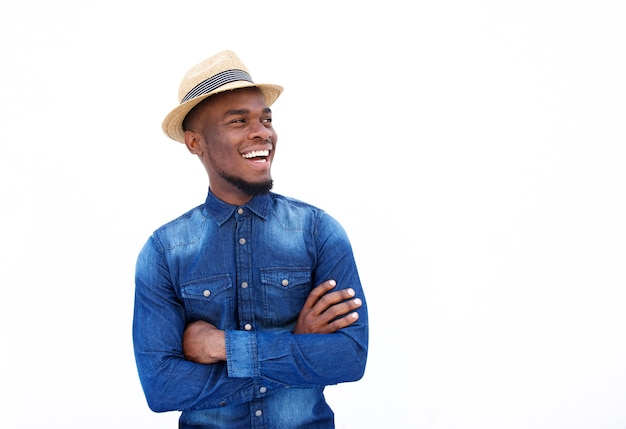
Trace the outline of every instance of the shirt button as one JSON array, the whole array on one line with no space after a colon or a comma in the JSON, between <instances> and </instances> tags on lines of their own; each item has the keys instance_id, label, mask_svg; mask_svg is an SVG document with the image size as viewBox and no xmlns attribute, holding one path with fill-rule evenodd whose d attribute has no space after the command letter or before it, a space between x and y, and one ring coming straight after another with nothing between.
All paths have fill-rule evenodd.
<instances>
[{"instance_id":1,"label":"shirt button","mask_svg":"<svg viewBox=\"0 0 626 429\"><path fill-rule=\"evenodd\" d=\"M244 328L246 331L250 331L252 329L252 325L248 323L249 324L245 324Z\"/></svg>"},{"instance_id":2,"label":"shirt button","mask_svg":"<svg viewBox=\"0 0 626 429\"><path fill-rule=\"evenodd\" d=\"M241 287L245 289L246 288L248 287L248 283L246 282L242 282L241 285Z\"/></svg>"},{"instance_id":3,"label":"shirt button","mask_svg":"<svg viewBox=\"0 0 626 429\"><path fill-rule=\"evenodd\" d=\"M244 213L244 209L243 208L239 208L238 210L238 214L240 214L240 215Z\"/></svg>"},{"instance_id":4,"label":"shirt button","mask_svg":"<svg viewBox=\"0 0 626 429\"><path fill-rule=\"evenodd\" d=\"M288 286L289 285L289 281L287 279L283 279L281 283L283 287L284 286Z\"/></svg>"},{"instance_id":5,"label":"shirt button","mask_svg":"<svg viewBox=\"0 0 626 429\"><path fill-rule=\"evenodd\" d=\"M267 388L263 386L264 387L260 387L259 391L261 392L259 393L266 393L267 389Z\"/></svg>"},{"instance_id":6,"label":"shirt button","mask_svg":"<svg viewBox=\"0 0 626 429\"><path fill-rule=\"evenodd\" d=\"M203 294L205 297L209 297L211 293L209 290L205 290L204 289Z\"/></svg>"},{"instance_id":7,"label":"shirt button","mask_svg":"<svg viewBox=\"0 0 626 429\"><path fill-rule=\"evenodd\" d=\"M240 244L242 245L246 243L246 242L245 238L240 238L239 241Z\"/></svg>"},{"instance_id":8,"label":"shirt button","mask_svg":"<svg viewBox=\"0 0 626 429\"><path fill-rule=\"evenodd\" d=\"M263 413L262 410L256 410L255 412L255 416L260 417L261 417Z\"/></svg>"}]
</instances>

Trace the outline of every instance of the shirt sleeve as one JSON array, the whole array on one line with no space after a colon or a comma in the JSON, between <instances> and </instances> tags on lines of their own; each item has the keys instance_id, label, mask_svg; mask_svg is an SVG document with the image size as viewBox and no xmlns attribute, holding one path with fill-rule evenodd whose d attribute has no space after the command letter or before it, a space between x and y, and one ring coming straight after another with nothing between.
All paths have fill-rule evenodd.
<instances>
[{"instance_id":1,"label":"shirt sleeve","mask_svg":"<svg viewBox=\"0 0 626 429\"><path fill-rule=\"evenodd\" d=\"M252 379L247 377L237 378L228 377L226 364L203 365L185 360L182 350L182 337L185 325L185 319L183 307L172 285L168 268L162 251L156 239L152 236L139 254L136 267L133 331L134 350L140 381L150 408L156 412L179 410L201 407L208 408L218 407L224 403L243 402L252 399Z\"/></svg>"}]
</instances>

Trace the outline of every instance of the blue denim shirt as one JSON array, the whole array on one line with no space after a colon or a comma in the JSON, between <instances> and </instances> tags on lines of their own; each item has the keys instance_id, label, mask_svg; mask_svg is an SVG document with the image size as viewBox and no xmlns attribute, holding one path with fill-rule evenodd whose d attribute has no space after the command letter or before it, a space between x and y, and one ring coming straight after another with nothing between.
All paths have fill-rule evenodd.
<instances>
[{"instance_id":1,"label":"blue denim shirt","mask_svg":"<svg viewBox=\"0 0 626 429\"><path fill-rule=\"evenodd\" d=\"M220 201L209 191L206 202L155 231L141 251L137 260L133 337L139 377L150 408L156 412L181 410L180 428L334 428L334 415L323 396L324 386L359 380L364 374L368 345L368 320L366 303L349 240L341 225L325 212L308 204L273 193L255 197L243 206L233 206ZM292 334L296 319L311 289L329 278L337 281L336 289L353 288L363 304L358 310L359 318L355 323L332 334ZM208 365L185 360L182 351L182 335L186 324L196 320L204 320L225 331L227 362Z\"/></svg>"}]
</instances>

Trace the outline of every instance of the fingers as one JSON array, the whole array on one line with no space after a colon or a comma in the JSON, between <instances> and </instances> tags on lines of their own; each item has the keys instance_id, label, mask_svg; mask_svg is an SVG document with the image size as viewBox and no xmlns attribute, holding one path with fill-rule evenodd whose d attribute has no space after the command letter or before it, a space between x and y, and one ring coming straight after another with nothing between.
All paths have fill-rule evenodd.
<instances>
[{"instance_id":1,"label":"fingers","mask_svg":"<svg viewBox=\"0 0 626 429\"><path fill-rule=\"evenodd\" d=\"M350 300L355 296L355 291L351 288L346 289L340 290L328 293L321 298L318 302L317 306L324 309L323 311L328 308L332 307L337 314L335 314L335 317L345 313L347 311L339 312L337 311L345 309L345 305L339 303ZM361 304L359 299L357 308Z\"/></svg>"},{"instance_id":2,"label":"fingers","mask_svg":"<svg viewBox=\"0 0 626 429\"><path fill-rule=\"evenodd\" d=\"M320 329L321 333L333 333L340 329L351 325L357 321L359 316L355 310L361 307L362 303L361 299L355 298L335 304L327 308L320 317L320 321L323 323ZM352 291L352 297L355 292Z\"/></svg>"},{"instance_id":3,"label":"fingers","mask_svg":"<svg viewBox=\"0 0 626 429\"><path fill-rule=\"evenodd\" d=\"M336 281L331 279L319 285L312 290L307 298L303 307L303 309L308 309L313 308L316 303L320 300L320 298L324 297L328 291L332 290L336 285Z\"/></svg>"},{"instance_id":4,"label":"fingers","mask_svg":"<svg viewBox=\"0 0 626 429\"><path fill-rule=\"evenodd\" d=\"M326 329L327 333L331 333L335 332L340 329L344 328L351 325L357 321L359 316L357 312L353 312L345 316L337 319L336 319L327 325Z\"/></svg>"},{"instance_id":5,"label":"fingers","mask_svg":"<svg viewBox=\"0 0 626 429\"><path fill-rule=\"evenodd\" d=\"M328 319L328 323L334 319L344 316L348 316L352 311L357 309L362 306L362 301L358 297L353 299L343 300L341 302L335 303L332 305L328 306L324 313L325 313L326 319ZM352 313L355 315L352 317L358 317L357 313Z\"/></svg>"},{"instance_id":6,"label":"fingers","mask_svg":"<svg viewBox=\"0 0 626 429\"><path fill-rule=\"evenodd\" d=\"M295 333L331 333L355 323L358 319L358 314L354 311L363 305L360 298L354 298L356 292L351 288L344 289L330 292L336 285L335 280L330 280L321 284L312 290L303 307L299 315L294 332Z\"/></svg>"}]
</instances>

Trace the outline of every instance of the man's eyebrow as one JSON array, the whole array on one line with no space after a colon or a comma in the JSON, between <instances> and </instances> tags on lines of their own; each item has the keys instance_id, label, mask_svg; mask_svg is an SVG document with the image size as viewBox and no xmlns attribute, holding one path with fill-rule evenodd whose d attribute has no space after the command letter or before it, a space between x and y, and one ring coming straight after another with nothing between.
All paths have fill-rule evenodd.
<instances>
[{"instance_id":1,"label":"man's eyebrow","mask_svg":"<svg viewBox=\"0 0 626 429\"><path fill-rule=\"evenodd\" d=\"M231 110L227 110L224 114L225 117L228 116L242 115L246 115L250 113L251 112L247 109L229 109Z\"/></svg>"},{"instance_id":2,"label":"man's eyebrow","mask_svg":"<svg viewBox=\"0 0 626 429\"><path fill-rule=\"evenodd\" d=\"M247 115L251 113L249 109L230 109L224 113L224 117L230 116ZM264 114L269 114L273 111L268 107L262 110Z\"/></svg>"}]
</instances>

